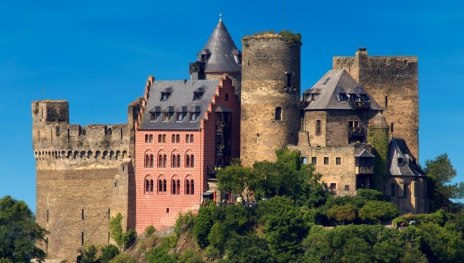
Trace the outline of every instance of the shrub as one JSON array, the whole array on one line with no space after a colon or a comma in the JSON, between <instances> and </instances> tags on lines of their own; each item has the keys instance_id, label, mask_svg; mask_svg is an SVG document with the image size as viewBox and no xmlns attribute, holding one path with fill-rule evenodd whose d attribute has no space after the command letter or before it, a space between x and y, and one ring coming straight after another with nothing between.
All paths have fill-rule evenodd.
<instances>
[{"instance_id":1,"label":"shrub","mask_svg":"<svg viewBox=\"0 0 464 263\"><path fill-rule=\"evenodd\" d=\"M97 249L94 245L90 245L90 246L84 248L82 252L80 263L93 263L97 261Z\"/></svg>"},{"instance_id":2,"label":"shrub","mask_svg":"<svg viewBox=\"0 0 464 263\"><path fill-rule=\"evenodd\" d=\"M370 223L379 223L386 222L392 219L398 215L398 210L397 206L392 203L383 201L368 201L359 211L359 217L364 221Z\"/></svg>"},{"instance_id":3,"label":"shrub","mask_svg":"<svg viewBox=\"0 0 464 263\"><path fill-rule=\"evenodd\" d=\"M147 227L144 232L146 238L147 237L148 237L152 235L156 232L156 229L151 225Z\"/></svg>"},{"instance_id":4,"label":"shrub","mask_svg":"<svg viewBox=\"0 0 464 263\"><path fill-rule=\"evenodd\" d=\"M119 254L119 248L114 245L110 244L101 248L101 255L99 259L99 261L102 263L106 263L111 261L109 260L111 260Z\"/></svg>"},{"instance_id":5,"label":"shrub","mask_svg":"<svg viewBox=\"0 0 464 263\"><path fill-rule=\"evenodd\" d=\"M193 213L193 212L188 211L190 212L188 212L184 214L180 214L176 221L176 224L174 230L178 237L180 234L187 231L191 231L195 225L196 217Z\"/></svg>"},{"instance_id":6,"label":"shrub","mask_svg":"<svg viewBox=\"0 0 464 263\"><path fill-rule=\"evenodd\" d=\"M137 263L137 261L133 256L123 253L125 254L120 254L111 260L109 263Z\"/></svg>"},{"instance_id":7,"label":"shrub","mask_svg":"<svg viewBox=\"0 0 464 263\"><path fill-rule=\"evenodd\" d=\"M178 260L181 263L199 263L203 262L201 257L191 249L187 249L181 254Z\"/></svg>"},{"instance_id":8,"label":"shrub","mask_svg":"<svg viewBox=\"0 0 464 263\"><path fill-rule=\"evenodd\" d=\"M402 222L406 226L408 226L411 221L415 221L416 226L417 225L429 223L438 224L436 225L444 226L448 218L447 217L445 213L441 210L431 214L406 214L396 218L393 220L393 224L397 226L401 224Z\"/></svg>"},{"instance_id":9,"label":"shrub","mask_svg":"<svg viewBox=\"0 0 464 263\"><path fill-rule=\"evenodd\" d=\"M367 200L388 201L389 201L389 197L380 191L379 191L372 189L359 189L357 192L357 196L358 196Z\"/></svg>"},{"instance_id":10,"label":"shrub","mask_svg":"<svg viewBox=\"0 0 464 263\"><path fill-rule=\"evenodd\" d=\"M327 216L331 219L336 221L337 223L342 224L346 224L353 223L356 219L357 217L356 212L357 214L357 209L354 205L350 204L347 204L343 205L335 205L330 208L327 212Z\"/></svg>"},{"instance_id":11,"label":"shrub","mask_svg":"<svg viewBox=\"0 0 464 263\"><path fill-rule=\"evenodd\" d=\"M125 249L131 246L135 241L136 237L136 233L135 231L130 229L126 232L123 231L122 226L122 222L123 216L119 213L109 221L109 226L111 234L111 235L121 249Z\"/></svg>"}]
</instances>

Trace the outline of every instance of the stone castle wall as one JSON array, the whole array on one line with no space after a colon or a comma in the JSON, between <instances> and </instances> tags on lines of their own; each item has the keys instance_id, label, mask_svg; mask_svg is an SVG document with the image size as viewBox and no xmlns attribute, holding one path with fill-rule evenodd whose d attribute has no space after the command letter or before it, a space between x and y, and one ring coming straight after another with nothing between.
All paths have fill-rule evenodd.
<instances>
[{"instance_id":1,"label":"stone castle wall","mask_svg":"<svg viewBox=\"0 0 464 263\"><path fill-rule=\"evenodd\" d=\"M33 138L34 156L36 160L37 184L37 209L36 220L38 224L46 228L50 232L47 236L48 242L41 245L48 251L48 259L66 259L73 262L82 246L88 244L104 245L110 243L108 224L110 218L118 213L124 216L123 228L135 228L134 218L127 215L135 213L135 200L129 196L134 195L134 170L132 166L132 151L130 146L133 139L132 124L104 125L92 125L84 126L69 124L69 106L67 101L56 101L46 100L32 102ZM129 115L133 114L134 107L129 107Z\"/></svg>"},{"instance_id":2,"label":"stone castle wall","mask_svg":"<svg viewBox=\"0 0 464 263\"><path fill-rule=\"evenodd\" d=\"M242 82L241 89L241 158L244 165L252 165L255 161L266 160L275 160L275 150L290 144L296 145L301 122L299 105L300 89L300 51L301 41L292 42L277 34L262 34L243 38ZM281 110L280 119L275 117L278 106Z\"/></svg>"},{"instance_id":3,"label":"stone castle wall","mask_svg":"<svg viewBox=\"0 0 464 263\"><path fill-rule=\"evenodd\" d=\"M418 80L418 61L417 57L403 56L368 56L367 51L363 49L357 51L355 57L333 57L333 69L344 69L351 74L354 79L364 86L366 90L374 99L378 103L384 108L384 114L390 126L390 133L392 137L399 137L406 140L409 148L416 159L419 159L419 141L418 137L419 121L419 103Z\"/></svg>"}]
</instances>

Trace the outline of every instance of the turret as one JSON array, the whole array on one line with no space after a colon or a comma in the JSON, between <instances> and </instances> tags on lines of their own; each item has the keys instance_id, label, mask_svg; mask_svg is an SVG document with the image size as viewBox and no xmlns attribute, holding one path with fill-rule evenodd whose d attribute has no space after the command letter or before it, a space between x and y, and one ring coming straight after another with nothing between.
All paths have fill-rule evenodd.
<instances>
[{"instance_id":1,"label":"turret","mask_svg":"<svg viewBox=\"0 0 464 263\"><path fill-rule=\"evenodd\" d=\"M237 94L239 95L240 89L242 52L238 50L234 42L221 18L204 46L197 56L197 61L190 63L190 70L189 70L192 80L199 79L216 80L220 80L225 72L232 78L232 83L235 88Z\"/></svg>"},{"instance_id":2,"label":"turret","mask_svg":"<svg viewBox=\"0 0 464 263\"><path fill-rule=\"evenodd\" d=\"M243 51L242 86L241 95L241 157L243 165L252 165L255 161L268 160L275 160L275 150L291 144L297 144L297 139L300 128L300 109L299 105L300 91L300 49L301 43L299 34L286 33L276 34L271 32L244 37L242 41Z\"/></svg>"}]
</instances>

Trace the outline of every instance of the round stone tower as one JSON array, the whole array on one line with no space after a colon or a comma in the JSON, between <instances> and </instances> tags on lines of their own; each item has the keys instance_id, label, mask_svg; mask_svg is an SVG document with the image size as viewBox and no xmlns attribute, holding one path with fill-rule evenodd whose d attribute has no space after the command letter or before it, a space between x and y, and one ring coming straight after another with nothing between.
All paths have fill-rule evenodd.
<instances>
[{"instance_id":1,"label":"round stone tower","mask_svg":"<svg viewBox=\"0 0 464 263\"><path fill-rule=\"evenodd\" d=\"M276 159L275 150L284 147L289 144L297 144L298 133L300 128L300 109L299 105L300 95L300 53L301 39L300 35L287 32L276 33L263 33L244 37L242 41L243 53L242 68L241 113L241 160L244 165L250 166L256 161L268 160L272 161Z\"/></svg>"}]
</instances>

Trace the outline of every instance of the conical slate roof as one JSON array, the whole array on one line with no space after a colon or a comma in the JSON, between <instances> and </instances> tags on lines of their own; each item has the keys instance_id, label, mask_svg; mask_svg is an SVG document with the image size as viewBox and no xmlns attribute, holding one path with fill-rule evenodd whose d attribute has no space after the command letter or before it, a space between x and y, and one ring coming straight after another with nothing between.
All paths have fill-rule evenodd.
<instances>
[{"instance_id":1,"label":"conical slate roof","mask_svg":"<svg viewBox=\"0 0 464 263\"><path fill-rule=\"evenodd\" d=\"M241 53L237 48L229 33L221 19L220 19L217 25L212 33L209 38L207 42L201 51L198 55L198 60L202 62L202 55L210 56L205 65L205 73L221 73L225 72L229 73L241 71L240 59Z\"/></svg>"}]
</instances>

